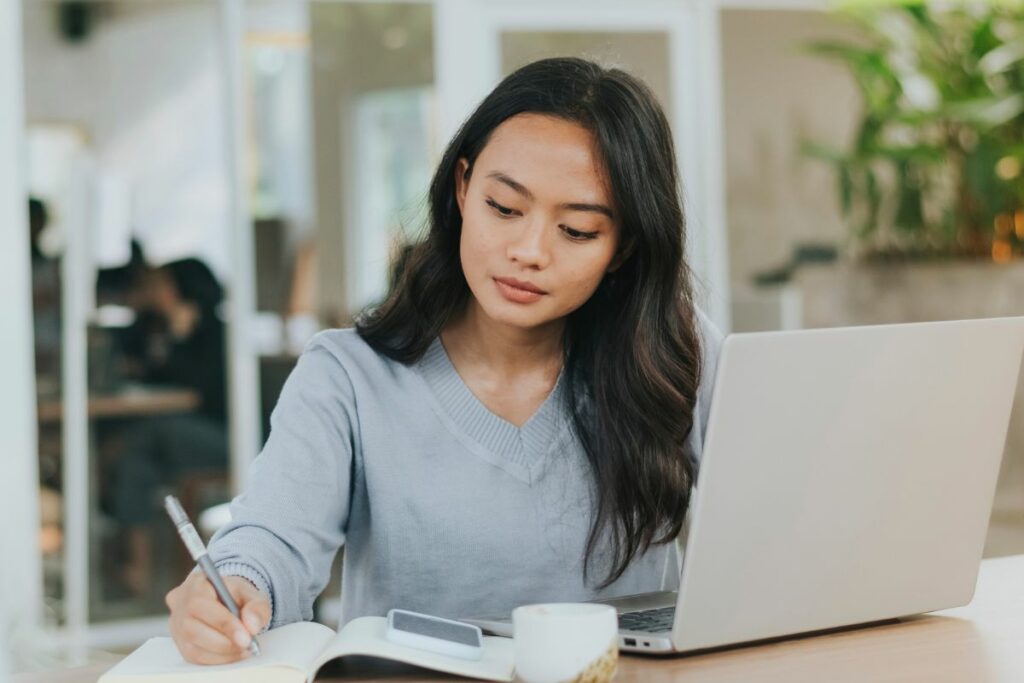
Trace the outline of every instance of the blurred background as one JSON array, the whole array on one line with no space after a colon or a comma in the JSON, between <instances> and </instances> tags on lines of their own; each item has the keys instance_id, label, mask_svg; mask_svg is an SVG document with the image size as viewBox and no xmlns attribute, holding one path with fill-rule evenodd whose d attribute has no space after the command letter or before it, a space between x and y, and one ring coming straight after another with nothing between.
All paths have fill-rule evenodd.
<instances>
[{"instance_id":1,"label":"blurred background","mask_svg":"<svg viewBox=\"0 0 1024 683\"><path fill-rule=\"evenodd\" d=\"M174 491L207 536L224 522L225 507L267 435L269 412L304 343L321 328L343 326L386 290L389 255L423 228L425 190L444 145L470 110L503 75L538 57L576 54L623 67L646 79L663 104L674 128L688 216L689 257L698 275L701 304L726 332L1024 315L1024 10L1010 3L828 3L823 0L428 0L412 2L328 0L18 0L21 40L16 58L23 156L21 205L28 234L16 243L30 282L32 329L14 329L34 353L35 425L19 425L34 480L26 506L34 550L19 563L41 576L41 595L7 624L16 669L100 659L166 630L163 596L191 567L158 503ZM1024 552L1024 395L1021 390L1014 411L986 551L988 557ZM337 618L337 581L319 602L317 616L328 624Z\"/></svg>"}]
</instances>

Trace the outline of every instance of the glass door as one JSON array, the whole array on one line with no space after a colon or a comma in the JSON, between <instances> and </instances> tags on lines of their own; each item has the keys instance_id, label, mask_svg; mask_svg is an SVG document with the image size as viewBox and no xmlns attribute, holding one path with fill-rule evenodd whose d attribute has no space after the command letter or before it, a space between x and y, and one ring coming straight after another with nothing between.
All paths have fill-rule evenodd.
<instances>
[{"instance_id":1,"label":"glass door","mask_svg":"<svg viewBox=\"0 0 1024 683\"><path fill-rule=\"evenodd\" d=\"M230 237L233 211L227 158L220 6L215 0L57 2L23 2L25 110L31 262L39 449L40 544L46 625L65 636L74 660L88 647L127 643L166 630L165 595L193 566L161 510L160 498L176 492L193 515L231 496L226 341L232 278L238 271Z\"/></svg>"}]
</instances>

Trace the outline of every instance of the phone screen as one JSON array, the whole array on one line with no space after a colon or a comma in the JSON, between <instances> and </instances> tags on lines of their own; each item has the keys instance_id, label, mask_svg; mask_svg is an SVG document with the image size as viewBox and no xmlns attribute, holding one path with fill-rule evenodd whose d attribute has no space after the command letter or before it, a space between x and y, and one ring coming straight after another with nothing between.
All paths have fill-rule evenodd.
<instances>
[{"instance_id":1,"label":"phone screen","mask_svg":"<svg viewBox=\"0 0 1024 683\"><path fill-rule=\"evenodd\" d=\"M473 646L480 646L481 642L477 630L471 626L434 620L398 611L394 611L392 622L394 629L462 644Z\"/></svg>"}]
</instances>

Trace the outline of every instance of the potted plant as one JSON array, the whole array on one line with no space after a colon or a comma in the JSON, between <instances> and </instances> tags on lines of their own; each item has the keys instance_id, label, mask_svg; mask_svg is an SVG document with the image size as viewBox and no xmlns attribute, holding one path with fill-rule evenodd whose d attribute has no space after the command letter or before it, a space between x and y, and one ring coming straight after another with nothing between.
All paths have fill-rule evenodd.
<instances>
[{"instance_id":1,"label":"potted plant","mask_svg":"<svg viewBox=\"0 0 1024 683\"><path fill-rule=\"evenodd\" d=\"M1002 264L1024 254L1024 3L1017 1L945 4L859 2L837 8L840 16L859 25L864 39L854 42L818 42L808 46L814 53L843 63L861 92L863 107L852 141L844 149L816 142L804 142L803 153L830 163L835 168L840 205L850 228L849 250L861 260L991 259Z\"/></svg>"}]
</instances>

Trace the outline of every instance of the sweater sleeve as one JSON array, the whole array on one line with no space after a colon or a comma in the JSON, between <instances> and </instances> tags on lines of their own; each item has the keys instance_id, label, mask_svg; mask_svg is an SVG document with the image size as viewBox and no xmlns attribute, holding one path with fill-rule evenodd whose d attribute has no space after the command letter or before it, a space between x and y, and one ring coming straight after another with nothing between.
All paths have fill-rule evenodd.
<instances>
[{"instance_id":1,"label":"sweater sleeve","mask_svg":"<svg viewBox=\"0 0 1024 683\"><path fill-rule=\"evenodd\" d=\"M271 419L271 432L261 454L254 460L245 491L231 502L231 522L216 533L208 549L212 560L223 574L243 576L269 595L272 607L271 628L297 621L313 619L313 603L329 579L333 559L344 542L349 513L354 445L357 427L354 391L347 372L335 356L314 338L284 385Z\"/></svg>"}]
</instances>

